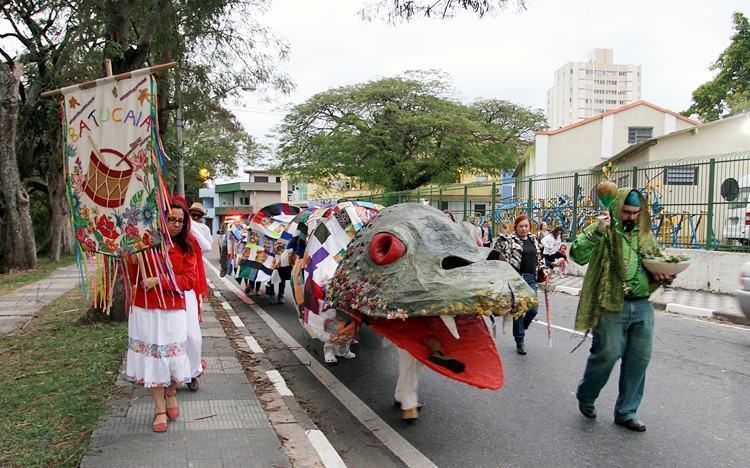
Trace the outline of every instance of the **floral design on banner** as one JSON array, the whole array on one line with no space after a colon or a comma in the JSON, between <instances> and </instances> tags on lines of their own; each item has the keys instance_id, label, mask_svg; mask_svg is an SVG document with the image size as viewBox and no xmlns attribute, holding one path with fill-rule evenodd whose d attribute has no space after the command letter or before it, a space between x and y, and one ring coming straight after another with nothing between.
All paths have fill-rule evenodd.
<instances>
[{"instance_id":1,"label":"floral design on banner","mask_svg":"<svg viewBox=\"0 0 750 468\"><path fill-rule=\"evenodd\" d=\"M160 179L159 144L156 133L155 80L147 72L134 72L131 78L116 81L112 78L102 79L96 87L85 89L75 86L63 89L62 110L64 141L64 156L72 218L76 238L84 251L119 257L139 252L158 245L162 239L158 224Z\"/></svg>"}]
</instances>

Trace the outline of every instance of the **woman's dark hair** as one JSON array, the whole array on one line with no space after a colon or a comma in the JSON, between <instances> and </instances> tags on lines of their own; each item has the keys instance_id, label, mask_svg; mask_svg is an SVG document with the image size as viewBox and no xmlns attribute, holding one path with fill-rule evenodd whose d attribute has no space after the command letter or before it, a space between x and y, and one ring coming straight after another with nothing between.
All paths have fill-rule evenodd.
<instances>
[{"instance_id":1,"label":"woman's dark hair","mask_svg":"<svg viewBox=\"0 0 750 468\"><path fill-rule=\"evenodd\" d=\"M190 238L190 216L187 207L181 203L173 200L169 206L173 209L178 209L182 210L184 218L183 217L184 222L180 231L177 235L172 237L172 241L176 244L186 253L193 253L193 247Z\"/></svg>"},{"instance_id":2,"label":"woman's dark hair","mask_svg":"<svg viewBox=\"0 0 750 468\"><path fill-rule=\"evenodd\" d=\"M556 234L561 236L563 231L562 227L558 226L552 230L552 234L554 235Z\"/></svg>"}]
</instances>

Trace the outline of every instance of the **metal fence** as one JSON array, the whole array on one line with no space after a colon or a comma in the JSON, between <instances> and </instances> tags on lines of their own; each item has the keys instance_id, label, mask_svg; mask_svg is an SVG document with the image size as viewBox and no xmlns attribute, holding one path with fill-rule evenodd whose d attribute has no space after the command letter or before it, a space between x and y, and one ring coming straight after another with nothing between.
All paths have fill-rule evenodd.
<instances>
[{"instance_id":1,"label":"metal fence","mask_svg":"<svg viewBox=\"0 0 750 468\"><path fill-rule=\"evenodd\" d=\"M750 251L750 152L665 161L615 170L610 178L620 186L634 186L643 192L651 208L653 232L662 244L669 247ZM449 210L457 220L481 222L487 219L491 220L494 233L505 224L505 229L518 215L527 214L537 227L542 220L551 227L562 226L566 240L570 240L596 217L600 208L595 186L604 179L601 170L582 170L563 173L434 187L427 187L409 191L372 194L360 198L384 205L408 202L422 203Z\"/></svg>"}]
</instances>

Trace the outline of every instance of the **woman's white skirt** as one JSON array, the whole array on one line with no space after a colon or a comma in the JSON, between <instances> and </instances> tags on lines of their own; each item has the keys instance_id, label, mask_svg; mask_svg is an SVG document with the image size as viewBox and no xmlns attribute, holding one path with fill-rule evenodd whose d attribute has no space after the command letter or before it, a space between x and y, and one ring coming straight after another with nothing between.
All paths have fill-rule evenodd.
<instances>
[{"instance_id":1,"label":"woman's white skirt","mask_svg":"<svg viewBox=\"0 0 750 468\"><path fill-rule=\"evenodd\" d=\"M191 377L198 377L203 373L203 369L201 357L202 337L199 320L198 303L196 295L193 290L187 290L185 294L187 329L186 352L190 361Z\"/></svg>"},{"instance_id":2,"label":"woman's white skirt","mask_svg":"<svg viewBox=\"0 0 750 468\"><path fill-rule=\"evenodd\" d=\"M175 310L147 309L133 306L128 319L128 327L129 343L127 355L127 366L126 377L129 381L143 385L147 388L169 386L173 381L179 384L191 381L192 375L190 363L186 352L187 330L187 322L186 311L181 309Z\"/></svg>"}]
</instances>

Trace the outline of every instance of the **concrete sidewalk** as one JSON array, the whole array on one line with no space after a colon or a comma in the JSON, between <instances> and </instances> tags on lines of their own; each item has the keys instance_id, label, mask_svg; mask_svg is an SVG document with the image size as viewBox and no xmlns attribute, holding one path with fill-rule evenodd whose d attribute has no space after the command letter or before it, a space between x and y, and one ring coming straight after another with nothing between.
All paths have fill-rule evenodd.
<instances>
[{"instance_id":1,"label":"concrete sidewalk","mask_svg":"<svg viewBox=\"0 0 750 468\"><path fill-rule=\"evenodd\" d=\"M88 452L81 463L82 467L284 467L291 464L237 358L229 340L210 305L205 303L203 310L203 357L209 364L200 380L200 390L191 393L184 386L178 389L178 400L181 413L177 421L170 421L168 431L160 434L152 432L151 428L154 412L154 404L147 389L119 380L118 384L123 391L123 398L115 401L92 435Z\"/></svg>"},{"instance_id":2,"label":"concrete sidewalk","mask_svg":"<svg viewBox=\"0 0 750 468\"><path fill-rule=\"evenodd\" d=\"M750 325L750 320L742 314L735 297L731 295L713 293L702 291L662 287L653 293L650 299L656 309L669 312L699 317L719 319L742 325ZM552 285L554 291L579 296L584 278L580 276L568 276L564 278L554 278Z\"/></svg>"},{"instance_id":3,"label":"concrete sidewalk","mask_svg":"<svg viewBox=\"0 0 750 468\"><path fill-rule=\"evenodd\" d=\"M7 334L17 327L24 325L32 318L37 311L73 288L80 285L80 277L78 267L75 263L58 269L45 278L20 288L10 293L0 297L0 336Z\"/></svg>"}]
</instances>

